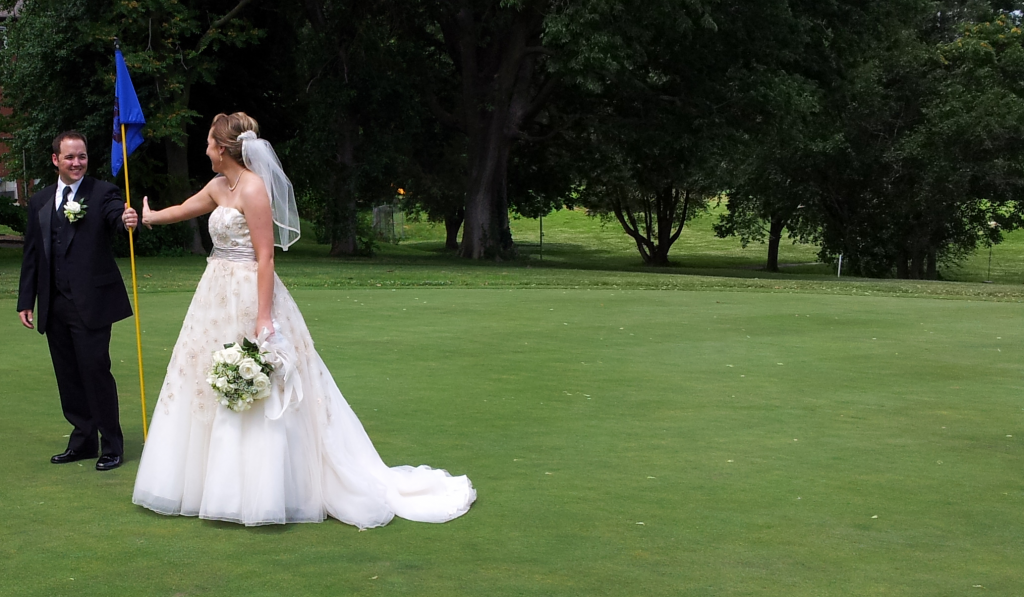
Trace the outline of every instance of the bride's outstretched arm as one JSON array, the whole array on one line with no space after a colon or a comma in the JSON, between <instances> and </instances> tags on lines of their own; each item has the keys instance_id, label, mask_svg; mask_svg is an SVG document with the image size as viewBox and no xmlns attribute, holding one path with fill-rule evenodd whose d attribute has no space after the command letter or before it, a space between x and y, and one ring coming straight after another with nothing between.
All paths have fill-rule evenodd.
<instances>
[{"instance_id":1,"label":"bride's outstretched arm","mask_svg":"<svg viewBox=\"0 0 1024 597\"><path fill-rule=\"evenodd\" d=\"M159 210L151 210L148 204L148 197L143 197L142 223L150 229L153 225L170 224L191 219L204 214L212 212L217 206L209 191L209 187L213 180L199 192L186 200L182 204Z\"/></svg>"},{"instance_id":2,"label":"bride's outstretched arm","mask_svg":"<svg viewBox=\"0 0 1024 597\"><path fill-rule=\"evenodd\" d=\"M273 218L270 202L263 180L254 175L247 175L243 181L244 187L240 196L244 216L248 225L257 263L257 277L258 311L255 331L257 335L266 327L271 334L275 331L272 322L273 293L274 287L274 247Z\"/></svg>"}]
</instances>

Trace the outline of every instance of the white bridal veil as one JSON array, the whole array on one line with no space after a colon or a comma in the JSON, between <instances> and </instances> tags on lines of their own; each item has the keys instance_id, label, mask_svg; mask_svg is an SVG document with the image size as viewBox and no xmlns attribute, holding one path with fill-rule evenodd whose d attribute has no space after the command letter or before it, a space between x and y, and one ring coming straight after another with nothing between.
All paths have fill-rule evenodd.
<instances>
[{"instance_id":1,"label":"white bridal veil","mask_svg":"<svg viewBox=\"0 0 1024 597\"><path fill-rule=\"evenodd\" d=\"M300 223L292 184L284 172L277 156L270 143L260 138L252 131L244 131L238 138L242 143L242 154L244 165L259 176L264 182L271 201L272 213L274 224L275 245L286 250L300 238Z\"/></svg>"}]
</instances>

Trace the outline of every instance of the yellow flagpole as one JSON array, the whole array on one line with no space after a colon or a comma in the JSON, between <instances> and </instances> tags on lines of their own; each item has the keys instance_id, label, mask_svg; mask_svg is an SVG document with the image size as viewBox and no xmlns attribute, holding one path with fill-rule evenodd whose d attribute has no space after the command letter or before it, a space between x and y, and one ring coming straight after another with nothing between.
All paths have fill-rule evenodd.
<instances>
[{"instance_id":1,"label":"yellow flagpole","mask_svg":"<svg viewBox=\"0 0 1024 597\"><path fill-rule=\"evenodd\" d=\"M130 232L129 239L133 293L135 312L135 321L141 397L144 442L148 439L147 416L147 410L145 396L145 389L140 324L138 302L137 279L134 250L134 235ZM126 144L125 126L121 122L121 140L123 155L123 164L126 188L126 207L131 208L128 169L128 158ZM141 212L139 213L139 221L136 225L135 230L141 223Z\"/></svg>"}]
</instances>

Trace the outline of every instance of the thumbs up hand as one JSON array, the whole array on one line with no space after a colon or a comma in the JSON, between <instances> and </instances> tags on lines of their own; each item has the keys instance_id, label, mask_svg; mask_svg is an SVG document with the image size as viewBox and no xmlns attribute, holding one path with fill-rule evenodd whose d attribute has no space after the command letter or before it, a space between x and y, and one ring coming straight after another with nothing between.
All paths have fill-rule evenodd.
<instances>
[{"instance_id":1,"label":"thumbs up hand","mask_svg":"<svg viewBox=\"0 0 1024 597\"><path fill-rule=\"evenodd\" d=\"M143 197L142 222L148 229L152 229L153 217L153 210L150 209L148 202L148 196Z\"/></svg>"}]
</instances>

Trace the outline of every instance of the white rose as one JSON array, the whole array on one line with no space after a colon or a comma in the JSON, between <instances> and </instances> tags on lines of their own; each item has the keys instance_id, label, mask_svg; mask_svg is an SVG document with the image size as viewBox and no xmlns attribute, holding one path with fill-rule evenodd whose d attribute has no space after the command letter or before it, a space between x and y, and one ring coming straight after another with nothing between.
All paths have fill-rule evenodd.
<instances>
[{"instance_id":1,"label":"white rose","mask_svg":"<svg viewBox=\"0 0 1024 597\"><path fill-rule=\"evenodd\" d=\"M239 364L239 374L245 379L253 379L257 374L261 372L261 367L252 358L246 357Z\"/></svg>"},{"instance_id":2,"label":"white rose","mask_svg":"<svg viewBox=\"0 0 1024 597\"><path fill-rule=\"evenodd\" d=\"M74 201L67 201L65 204L65 211L70 214L77 214L81 212L81 203Z\"/></svg>"},{"instance_id":3,"label":"white rose","mask_svg":"<svg viewBox=\"0 0 1024 597\"><path fill-rule=\"evenodd\" d=\"M240 347L236 344L235 344L221 351L225 363L231 365L238 365L243 357L243 353Z\"/></svg>"},{"instance_id":4,"label":"white rose","mask_svg":"<svg viewBox=\"0 0 1024 597\"><path fill-rule=\"evenodd\" d=\"M213 360L214 364L221 364L225 362L224 359L223 350L219 351L215 351L213 354Z\"/></svg>"},{"instance_id":5,"label":"white rose","mask_svg":"<svg viewBox=\"0 0 1024 597\"><path fill-rule=\"evenodd\" d=\"M225 377L220 377L216 379L216 387L221 390L226 390L229 386L228 381Z\"/></svg>"},{"instance_id":6,"label":"white rose","mask_svg":"<svg viewBox=\"0 0 1024 597\"><path fill-rule=\"evenodd\" d=\"M253 379L253 387L257 392L256 397L261 399L269 396L271 385L269 377L260 371Z\"/></svg>"}]
</instances>

